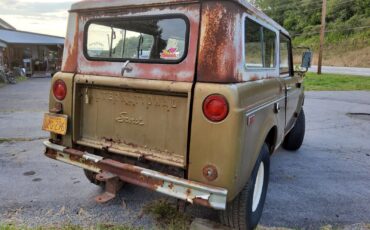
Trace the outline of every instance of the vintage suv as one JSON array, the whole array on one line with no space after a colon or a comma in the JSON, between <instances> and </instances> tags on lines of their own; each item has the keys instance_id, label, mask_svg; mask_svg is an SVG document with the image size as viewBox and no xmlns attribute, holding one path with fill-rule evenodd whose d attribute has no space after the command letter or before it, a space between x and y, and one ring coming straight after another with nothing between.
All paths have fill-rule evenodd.
<instances>
[{"instance_id":1,"label":"vintage suv","mask_svg":"<svg viewBox=\"0 0 370 230\"><path fill-rule=\"evenodd\" d=\"M62 69L52 80L49 112L44 116L43 129L51 132L50 140L44 143L47 157L83 168L87 177L91 182L105 187L105 192L96 198L97 202L106 202L113 199L124 182L144 187L190 203L206 206L221 211L221 222L237 229L251 229L257 225L263 210L269 178L270 157L280 145L289 150L297 150L302 144L305 130L303 79L303 74L293 71L291 40L287 31L271 19L244 0L214 1L186 0L95 0L79 2L73 5L70 12Z\"/></svg>"}]
</instances>

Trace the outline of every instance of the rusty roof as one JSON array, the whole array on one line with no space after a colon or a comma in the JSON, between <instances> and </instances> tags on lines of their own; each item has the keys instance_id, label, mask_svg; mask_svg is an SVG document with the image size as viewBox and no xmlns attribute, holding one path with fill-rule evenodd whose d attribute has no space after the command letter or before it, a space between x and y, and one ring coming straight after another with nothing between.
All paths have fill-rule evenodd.
<instances>
[{"instance_id":1,"label":"rusty roof","mask_svg":"<svg viewBox=\"0 0 370 230\"><path fill-rule=\"evenodd\" d=\"M173 4L188 3L201 2L201 0L124 0L126 1L118 0L83 0L72 5L71 10L72 11L87 10L91 9L104 8L127 7L135 7L147 5L154 5ZM257 17L271 25L287 35L289 35L288 31L286 30L276 22L254 6L245 0L227 0L229 1L233 1L246 8L253 12L253 13Z\"/></svg>"}]
</instances>

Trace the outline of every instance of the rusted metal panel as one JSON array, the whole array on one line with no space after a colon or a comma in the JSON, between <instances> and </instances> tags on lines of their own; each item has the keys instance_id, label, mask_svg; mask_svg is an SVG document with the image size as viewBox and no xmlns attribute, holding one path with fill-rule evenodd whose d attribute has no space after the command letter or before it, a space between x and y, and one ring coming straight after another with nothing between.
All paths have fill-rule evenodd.
<instances>
[{"instance_id":1,"label":"rusted metal panel","mask_svg":"<svg viewBox=\"0 0 370 230\"><path fill-rule=\"evenodd\" d=\"M277 77L279 76L279 71L277 67L260 71L248 71L245 66L245 60L244 56L246 51L243 43L245 34L244 23L246 17L252 17L271 26L274 32L278 33L281 28L274 22L261 12L248 3L243 4L244 8L239 5L244 1L208 1L203 3L202 14L199 57L198 72L197 80L201 82L226 83L233 83L262 80Z\"/></svg>"},{"instance_id":2,"label":"rusted metal panel","mask_svg":"<svg viewBox=\"0 0 370 230\"><path fill-rule=\"evenodd\" d=\"M105 183L105 192L95 198L95 201L99 203L105 203L115 198L117 193L122 188L123 184L119 177L110 173L104 172L103 172L96 175L96 179Z\"/></svg>"},{"instance_id":3,"label":"rusted metal panel","mask_svg":"<svg viewBox=\"0 0 370 230\"><path fill-rule=\"evenodd\" d=\"M242 81L242 76L238 70L238 66L241 61L241 56L236 51L241 49L241 34L237 34L238 29L241 25L235 23L242 13L242 9L236 4L230 1L208 1L203 3L202 10L201 32L200 39L200 48L198 56L199 60L198 65L198 73L197 80L201 82L231 83L240 82Z\"/></svg>"},{"instance_id":4,"label":"rusted metal panel","mask_svg":"<svg viewBox=\"0 0 370 230\"><path fill-rule=\"evenodd\" d=\"M68 21L68 27L65 42L62 66L61 70L64 72L71 73L75 73L77 69L77 64L78 46L78 42L80 34L79 31L79 21L78 14L76 13L70 13Z\"/></svg>"},{"instance_id":5,"label":"rusted metal panel","mask_svg":"<svg viewBox=\"0 0 370 230\"><path fill-rule=\"evenodd\" d=\"M252 5L242 0L218 1L201 1L161 0L115 1L97 1L76 3L70 17L63 62L63 72L75 72L83 74L121 77L123 62L90 61L86 59L83 53L84 29L87 21L98 18L153 15L184 14L190 22L189 47L187 57L180 64L168 64L130 63L131 72L125 73L125 77L132 78L192 82L195 74L195 64L197 53L199 58L197 70L199 82L232 83L258 80L278 76L274 73L267 73L263 72L254 74L248 73L245 70L243 43L244 32L243 21L246 14L255 17L272 26L278 31L288 34L283 28ZM202 13L201 32L199 30L200 16L200 4L202 4ZM94 11L85 10L99 8L101 13L97 15ZM197 47L199 31L200 38L199 53Z\"/></svg>"},{"instance_id":6,"label":"rusted metal panel","mask_svg":"<svg viewBox=\"0 0 370 230\"><path fill-rule=\"evenodd\" d=\"M138 79L116 78L110 78L99 76L89 76L75 75L75 94L80 96L76 97L74 119L74 141L79 144L119 154L185 168L187 164L187 147L190 98L192 84L183 82L153 81Z\"/></svg>"},{"instance_id":7,"label":"rusted metal panel","mask_svg":"<svg viewBox=\"0 0 370 230\"><path fill-rule=\"evenodd\" d=\"M214 208L215 209L224 210L226 207L227 190L225 189L199 183L172 176L162 173L136 166L123 163L110 159L102 159L97 162L90 160L86 160L87 157L84 157L87 153L53 144L47 140L44 144L47 148L46 156L61 161L90 170L93 168L97 168L101 172L108 172L118 177L123 181L143 187L192 203ZM61 154L70 160L64 161L57 156ZM112 196L106 196L102 198L108 198ZM93 158L99 158L97 155ZM63 153L59 151L63 149ZM92 157L92 153L88 155Z\"/></svg>"},{"instance_id":8,"label":"rusted metal panel","mask_svg":"<svg viewBox=\"0 0 370 230\"><path fill-rule=\"evenodd\" d=\"M156 6L174 4L185 4L197 2L201 2L198 0L126 0L124 1L120 0L92 0L88 1L83 1L72 4L71 11L91 10L94 9L108 9L124 7L127 8L139 7L148 6Z\"/></svg>"},{"instance_id":9,"label":"rusted metal panel","mask_svg":"<svg viewBox=\"0 0 370 230\"><path fill-rule=\"evenodd\" d=\"M71 8L71 11L91 10L99 8L99 9L114 8L124 7L127 8L147 6L155 6L167 4L185 4L197 2L202 2L199 0L187 0L189 1L183 0L128 0L124 1L118 0L92 0L88 1L83 1L73 4ZM237 3L246 10L250 11L254 15L267 22L275 27L279 30L288 35L289 33L281 26L261 11L251 4L245 0L229 0L229 2L233 2ZM226 1L213 1L216 2L228 2Z\"/></svg>"},{"instance_id":10,"label":"rusted metal panel","mask_svg":"<svg viewBox=\"0 0 370 230\"><path fill-rule=\"evenodd\" d=\"M90 75L97 75L115 77L123 77L121 72L124 62L91 61L86 59L83 52L84 40L84 31L85 25L89 20L99 18L136 16L159 15L166 15L181 14L186 16L189 21L189 44L186 58L180 64L129 63L130 67L132 71L125 73L125 77L129 78L163 80L173 81L192 82L194 78L198 36L199 30L199 21L200 17L199 12L200 7L198 3L175 6L168 6L128 9L124 8L120 10L114 9L104 11L97 15L95 12L91 13L87 12L83 13L72 13L69 20L70 24L68 34L67 34L63 65L63 71L68 72L75 72Z\"/></svg>"}]
</instances>

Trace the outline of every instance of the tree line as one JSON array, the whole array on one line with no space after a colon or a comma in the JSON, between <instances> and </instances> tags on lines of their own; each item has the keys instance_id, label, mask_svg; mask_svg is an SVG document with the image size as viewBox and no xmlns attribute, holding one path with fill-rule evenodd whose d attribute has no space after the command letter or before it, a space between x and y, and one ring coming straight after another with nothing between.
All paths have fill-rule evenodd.
<instances>
[{"instance_id":1,"label":"tree line","mask_svg":"<svg viewBox=\"0 0 370 230\"><path fill-rule=\"evenodd\" d=\"M322 0L316 0L250 0L250 2L259 8L289 31L293 37L303 37L308 38L319 33L321 22L321 18ZM327 32L336 33L336 35L347 36L356 33L365 33L369 36L370 26L370 0L328 0L327 5Z\"/></svg>"}]
</instances>

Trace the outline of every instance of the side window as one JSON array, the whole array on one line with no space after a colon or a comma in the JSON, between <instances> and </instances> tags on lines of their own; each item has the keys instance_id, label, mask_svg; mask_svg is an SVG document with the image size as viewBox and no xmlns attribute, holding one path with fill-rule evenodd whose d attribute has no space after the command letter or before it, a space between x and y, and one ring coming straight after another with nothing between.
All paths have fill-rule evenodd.
<instances>
[{"instance_id":1,"label":"side window","mask_svg":"<svg viewBox=\"0 0 370 230\"><path fill-rule=\"evenodd\" d=\"M276 33L251 20L247 18L245 25L246 26L245 31L245 50L246 64L247 68L276 68Z\"/></svg>"},{"instance_id":2,"label":"side window","mask_svg":"<svg viewBox=\"0 0 370 230\"><path fill-rule=\"evenodd\" d=\"M290 72L291 66L291 60L290 62L291 57L290 46L291 48L291 43L290 39L286 36L282 34L280 34L280 73L283 74L287 74Z\"/></svg>"}]
</instances>

